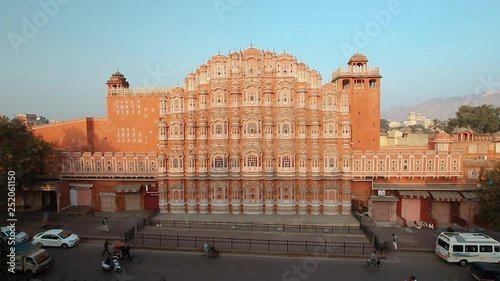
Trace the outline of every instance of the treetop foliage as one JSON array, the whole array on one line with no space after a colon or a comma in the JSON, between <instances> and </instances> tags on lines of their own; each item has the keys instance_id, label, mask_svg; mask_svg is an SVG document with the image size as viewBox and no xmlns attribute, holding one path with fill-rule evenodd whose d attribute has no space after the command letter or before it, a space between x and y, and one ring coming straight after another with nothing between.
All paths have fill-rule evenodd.
<instances>
[{"instance_id":1,"label":"treetop foliage","mask_svg":"<svg viewBox=\"0 0 500 281\"><path fill-rule=\"evenodd\" d=\"M16 193L21 191L22 187L28 187L37 182L37 176L44 173L44 164L47 156L51 155L53 146L38 136L36 136L23 124L17 119L11 119L4 117L0 117L0 195L4 197L7 193L5 191L8 185L8 172L15 173ZM1 203L2 206L6 203L3 197Z\"/></svg>"},{"instance_id":2,"label":"treetop foliage","mask_svg":"<svg viewBox=\"0 0 500 281\"><path fill-rule=\"evenodd\" d=\"M456 113L456 117L448 119L447 125L445 129L446 132L450 133L456 128L462 128L460 127L468 128L472 130L477 133L494 133L500 131L500 107L496 107L493 105L485 105L477 106L461 105Z\"/></svg>"}]
</instances>

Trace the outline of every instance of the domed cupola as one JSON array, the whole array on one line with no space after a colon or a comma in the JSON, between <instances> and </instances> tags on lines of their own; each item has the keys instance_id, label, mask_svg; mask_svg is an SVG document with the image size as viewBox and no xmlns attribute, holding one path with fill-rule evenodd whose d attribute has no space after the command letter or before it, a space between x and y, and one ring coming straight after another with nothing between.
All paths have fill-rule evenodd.
<instances>
[{"instance_id":1,"label":"domed cupola","mask_svg":"<svg viewBox=\"0 0 500 281\"><path fill-rule=\"evenodd\" d=\"M127 82L125 76L122 74L117 70L110 78L107 82L108 88L129 88L129 82Z\"/></svg>"}]
</instances>

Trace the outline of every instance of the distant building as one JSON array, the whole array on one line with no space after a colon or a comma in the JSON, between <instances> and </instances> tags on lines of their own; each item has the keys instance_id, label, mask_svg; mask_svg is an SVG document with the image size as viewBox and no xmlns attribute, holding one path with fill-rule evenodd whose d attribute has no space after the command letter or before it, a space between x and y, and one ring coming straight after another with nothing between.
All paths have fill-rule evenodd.
<instances>
[{"instance_id":1,"label":"distant building","mask_svg":"<svg viewBox=\"0 0 500 281\"><path fill-rule=\"evenodd\" d=\"M415 114L414 112L410 112L408 116L408 120L402 122L404 126L408 126L421 125L425 128L429 128L432 124L433 123L431 119L428 118L420 113Z\"/></svg>"},{"instance_id":2,"label":"distant building","mask_svg":"<svg viewBox=\"0 0 500 281\"><path fill-rule=\"evenodd\" d=\"M45 117L41 116L37 116L36 119L36 125L38 125L49 124L49 120Z\"/></svg>"},{"instance_id":3,"label":"distant building","mask_svg":"<svg viewBox=\"0 0 500 281\"><path fill-rule=\"evenodd\" d=\"M37 116L36 114L32 114L20 113L22 114L17 114L16 117L18 119L25 125L29 128L36 125L37 121Z\"/></svg>"},{"instance_id":4,"label":"distant building","mask_svg":"<svg viewBox=\"0 0 500 281\"><path fill-rule=\"evenodd\" d=\"M390 123L389 121L389 128L398 128L403 126L404 125L400 122L395 121L391 121Z\"/></svg>"},{"instance_id":5,"label":"distant building","mask_svg":"<svg viewBox=\"0 0 500 281\"><path fill-rule=\"evenodd\" d=\"M429 134L404 133L398 130L392 130L387 133L387 136L380 136L380 147L389 146L428 146L429 142Z\"/></svg>"}]
</instances>

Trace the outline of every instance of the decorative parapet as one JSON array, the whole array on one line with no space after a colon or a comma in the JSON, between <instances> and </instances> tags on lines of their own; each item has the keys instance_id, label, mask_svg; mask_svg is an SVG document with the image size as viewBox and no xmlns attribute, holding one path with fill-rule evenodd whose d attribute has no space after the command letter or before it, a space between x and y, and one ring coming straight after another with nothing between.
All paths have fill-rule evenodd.
<instances>
[{"instance_id":1,"label":"decorative parapet","mask_svg":"<svg viewBox=\"0 0 500 281\"><path fill-rule=\"evenodd\" d=\"M138 96L159 95L165 95L171 91L171 89L169 88L120 88L116 89L110 88L107 91L108 96Z\"/></svg>"},{"instance_id":2,"label":"decorative parapet","mask_svg":"<svg viewBox=\"0 0 500 281\"><path fill-rule=\"evenodd\" d=\"M354 76L352 77L373 76L380 76L380 67L371 67L367 66L363 67L347 66L349 67L341 67L334 71L332 75L332 81L338 79L339 77Z\"/></svg>"}]
</instances>

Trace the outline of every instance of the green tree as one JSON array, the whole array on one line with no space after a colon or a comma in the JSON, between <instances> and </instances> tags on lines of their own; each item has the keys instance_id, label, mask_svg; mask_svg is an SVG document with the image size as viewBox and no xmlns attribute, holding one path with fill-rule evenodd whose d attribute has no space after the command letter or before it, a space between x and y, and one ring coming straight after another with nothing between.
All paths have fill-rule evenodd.
<instances>
[{"instance_id":1,"label":"green tree","mask_svg":"<svg viewBox=\"0 0 500 281\"><path fill-rule=\"evenodd\" d=\"M390 130L389 123L389 121L385 119L381 119L380 122L380 127L381 131L386 131L386 132Z\"/></svg>"},{"instance_id":2,"label":"green tree","mask_svg":"<svg viewBox=\"0 0 500 281\"><path fill-rule=\"evenodd\" d=\"M446 126L446 122L444 122L438 119L434 119L432 122L432 124L429 129L430 129L434 132L438 132L444 130L445 130Z\"/></svg>"},{"instance_id":3,"label":"green tree","mask_svg":"<svg viewBox=\"0 0 500 281\"><path fill-rule=\"evenodd\" d=\"M489 222L493 222L496 226L496 227L500 227L500 162L496 162L494 169L486 170L482 170L480 179L481 187L479 194L479 214L481 218Z\"/></svg>"},{"instance_id":4,"label":"green tree","mask_svg":"<svg viewBox=\"0 0 500 281\"><path fill-rule=\"evenodd\" d=\"M447 125L445 131L451 133L455 128L460 127L465 127L470 129L477 133L494 133L500 130L500 107L496 107L492 105L471 106L467 105L461 105L456 113L456 117L448 119Z\"/></svg>"},{"instance_id":5,"label":"green tree","mask_svg":"<svg viewBox=\"0 0 500 281\"><path fill-rule=\"evenodd\" d=\"M11 119L0 116L0 195L1 197L0 206L4 211L7 206L7 201L9 182L9 176L15 176L15 193L19 195L22 191L22 187L28 187L36 183L38 175L44 174L44 165L46 157L50 155L53 151L53 146L38 136L36 136L23 124L17 119Z\"/></svg>"}]
</instances>

